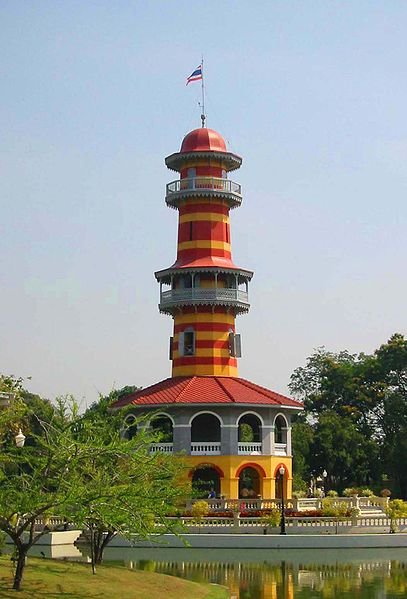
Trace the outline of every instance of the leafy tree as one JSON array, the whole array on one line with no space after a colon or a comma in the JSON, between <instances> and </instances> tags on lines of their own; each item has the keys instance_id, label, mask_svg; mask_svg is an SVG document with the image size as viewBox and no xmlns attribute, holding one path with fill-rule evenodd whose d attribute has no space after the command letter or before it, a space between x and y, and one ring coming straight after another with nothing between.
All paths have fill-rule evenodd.
<instances>
[{"instance_id":1,"label":"leafy tree","mask_svg":"<svg viewBox=\"0 0 407 599\"><path fill-rule=\"evenodd\" d=\"M293 463L293 471L294 475L293 486L293 491L307 491L308 485L312 475L311 456L312 446L314 434L314 428L301 416L294 420L292 428L292 441Z\"/></svg>"},{"instance_id":2,"label":"leafy tree","mask_svg":"<svg viewBox=\"0 0 407 599\"><path fill-rule=\"evenodd\" d=\"M64 421L58 412L49 423L40 419L18 398L11 407L0 412L0 437L2 444L0 455L0 529L10 536L15 546L17 557L13 588L20 590L27 552L46 532L64 529L66 521L85 526L92 531L104 532L101 542L94 539L92 546L93 565L100 559L104 549L105 531L111 535L119 532L146 537L154 531L157 519L163 530L172 526L164 519L165 512L182 496L183 489L177 482L181 477L182 464L168 456L149 453L149 439L147 433L138 435L130 441L123 441L116 426L105 418L100 417L92 419L78 416L76 410L71 410L69 419ZM18 450L8 432L17 428L23 419L37 420L41 435L26 429L27 442L31 437L33 442ZM59 520L50 519L49 516L59 516ZM40 518L44 524L37 524Z\"/></svg>"},{"instance_id":3,"label":"leafy tree","mask_svg":"<svg viewBox=\"0 0 407 599\"><path fill-rule=\"evenodd\" d=\"M375 481L378 486L382 475L389 474L398 493L405 497L407 493L407 341L401 334L397 333L371 355L362 354L354 355L345 350L336 354L321 348L309 357L305 367L296 368L291 378L290 389L295 396L304 401L306 422L315 430L309 453L309 468L318 474L325 468L336 485L351 484L364 485ZM296 459L301 470L301 460Z\"/></svg>"},{"instance_id":4,"label":"leafy tree","mask_svg":"<svg viewBox=\"0 0 407 599\"><path fill-rule=\"evenodd\" d=\"M158 452L150 453L150 444L160 436L146 426L139 427L138 433L129 440L123 440L122 435L123 412L109 413L109 420L105 419L103 410L90 409L76 425L77 437L88 443L102 444L104 448L109 447L111 451L102 453L87 464L83 473L86 483L82 490L82 498L74 517L76 523L84 528L91 551L92 567L95 572L95 565L101 563L105 547L118 533L129 538L136 533L138 537L145 538L158 532L179 532L178 522L167 519L168 514L176 510L180 502L185 500L189 487L185 481L183 461L167 454ZM106 501L106 489L110 495Z\"/></svg>"}]
</instances>

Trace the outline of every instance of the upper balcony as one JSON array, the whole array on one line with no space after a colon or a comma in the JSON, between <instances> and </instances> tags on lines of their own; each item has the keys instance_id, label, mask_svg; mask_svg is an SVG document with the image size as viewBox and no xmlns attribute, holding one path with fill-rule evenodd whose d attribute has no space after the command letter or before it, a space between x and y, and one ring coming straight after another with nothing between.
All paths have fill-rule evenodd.
<instances>
[{"instance_id":1,"label":"upper balcony","mask_svg":"<svg viewBox=\"0 0 407 599\"><path fill-rule=\"evenodd\" d=\"M172 289L165 291L161 291L159 308L161 312L165 312L175 307L179 307L187 305L197 305L213 304L231 306L235 307L240 312L246 312L250 308L248 293L249 292L234 288L201 288L197 287L195 288Z\"/></svg>"},{"instance_id":2,"label":"upper balcony","mask_svg":"<svg viewBox=\"0 0 407 599\"><path fill-rule=\"evenodd\" d=\"M166 205L177 208L181 200L193 197L204 197L219 198L225 200L231 208L239 207L242 201L241 185L225 178L207 177L193 177L174 181L166 185Z\"/></svg>"}]
</instances>

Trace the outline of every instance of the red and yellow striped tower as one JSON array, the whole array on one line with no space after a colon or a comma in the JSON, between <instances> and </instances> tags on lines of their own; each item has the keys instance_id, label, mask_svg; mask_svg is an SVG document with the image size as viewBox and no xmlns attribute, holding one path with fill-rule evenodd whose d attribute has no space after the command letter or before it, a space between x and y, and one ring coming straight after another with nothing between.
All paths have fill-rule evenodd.
<instances>
[{"instance_id":1,"label":"red and yellow striped tower","mask_svg":"<svg viewBox=\"0 0 407 599\"><path fill-rule=\"evenodd\" d=\"M113 409L131 405L135 412L125 417L124 431L139 414L151 418L150 426L161 434L160 441L152 443L151 450L181 455L188 461L190 482L198 486L207 498L209 492L231 499L291 497L292 468L291 453L291 416L303 408L297 401L238 377L237 360L241 355L240 338L235 329L235 316L249 310L248 285L253 273L235 265L232 259L229 214L231 209L240 206L242 199L241 186L229 179L229 174L241 166L241 157L227 151L224 139L215 131L203 127L189 133L183 140L180 151L165 158L167 167L179 173L179 178L166 186L166 203L179 211L177 258L171 267L154 273L160 285L160 311L173 316L174 332L170 342L171 377L128 395L115 402Z\"/></svg>"},{"instance_id":2,"label":"red and yellow striped tower","mask_svg":"<svg viewBox=\"0 0 407 599\"><path fill-rule=\"evenodd\" d=\"M154 273L160 284L160 311L172 315L174 322L174 334L171 339L170 356L172 360L172 376L237 376L237 358L241 356L240 337L235 330L235 318L237 314L249 311L248 283L254 273L238 267L232 262L229 211L240 205L242 200L240 185L230 180L227 174L240 167L242 161L239 156L227 151L225 142L221 135L211 129L201 128L191 132L184 138L180 151L165 158L167 167L180 173L179 179L167 185L166 204L178 210L179 214L177 256L176 261L170 268Z\"/></svg>"}]
</instances>

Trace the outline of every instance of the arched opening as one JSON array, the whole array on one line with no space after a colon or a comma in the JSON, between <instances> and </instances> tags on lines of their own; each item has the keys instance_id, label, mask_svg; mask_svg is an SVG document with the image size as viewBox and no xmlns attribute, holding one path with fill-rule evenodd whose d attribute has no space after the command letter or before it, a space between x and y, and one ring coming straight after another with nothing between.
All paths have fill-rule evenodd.
<instances>
[{"instance_id":1,"label":"arched opening","mask_svg":"<svg viewBox=\"0 0 407 599\"><path fill-rule=\"evenodd\" d=\"M221 438L221 432L220 421L215 415L208 413L198 414L192 421L191 428L191 442L220 442Z\"/></svg>"},{"instance_id":2,"label":"arched opening","mask_svg":"<svg viewBox=\"0 0 407 599\"><path fill-rule=\"evenodd\" d=\"M137 425L136 416L133 414L128 414L124 420L123 425L122 432L121 434L122 438L129 440L133 439L134 437L137 433Z\"/></svg>"},{"instance_id":3,"label":"arched opening","mask_svg":"<svg viewBox=\"0 0 407 599\"><path fill-rule=\"evenodd\" d=\"M194 470L192 477L192 487L195 495L199 498L207 498L214 492L217 498L220 496L221 487L220 480L220 472L210 465L202 465Z\"/></svg>"},{"instance_id":4,"label":"arched opening","mask_svg":"<svg viewBox=\"0 0 407 599\"><path fill-rule=\"evenodd\" d=\"M253 467L249 466L242 469L239 476L239 498L245 499L252 498L250 499L257 498L261 493L261 477L258 471Z\"/></svg>"},{"instance_id":5,"label":"arched opening","mask_svg":"<svg viewBox=\"0 0 407 599\"><path fill-rule=\"evenodd\" d=\"M157 434L157 443L173 443L173 425L172 421L168 416L164 415L158 415L152 420L150 425L152 432Z\"/></svg>"},{"instance_id":6,"label":"arched opening","mask_svg":"<svg viewBox=\"0 0 407 599\"><path fill-rule=\"evenodd\" d=\"M284 488L284 499L287 500L287 490L288 470L286 466L284 466L284 473L283 477L280 473L281 464L275 469L275 499L282 499L282 491Z\"/></svg>"},{"instance_id":7,"label":"arched opening","mask_svg":"<svg viewBox=\"0 0 407 599\"><path fill-rule=\"evenodd\" d=\"M253 414L245 414L239 419L238 426L238 439L239 443L261 443L261 422L260 418Z\"/></svg>"},{"instance_id":8,"label":"arched opening","mask_svg":"<svg viewBox=\"0 0 407 599\"><path fill-rule=\"evenodd\" d=\"M287 422L283 416L280 415L276 417L274 424L274 440L276 444L287 444Z\"/></svg>"}]
</instances>

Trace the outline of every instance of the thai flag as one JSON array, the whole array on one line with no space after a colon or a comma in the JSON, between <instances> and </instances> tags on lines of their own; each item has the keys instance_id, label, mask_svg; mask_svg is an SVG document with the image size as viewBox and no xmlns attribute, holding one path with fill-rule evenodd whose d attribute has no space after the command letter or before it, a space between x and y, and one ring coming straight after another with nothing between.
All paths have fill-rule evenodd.
<instances>
[{"instance_id":1,"label":"thai flag","mask_svg":"<svg viewBox=\"0 0 407 599\"><path fill-rule=\"evenodd\" d=\"M191 82L202 80L203 77L202 72L202 65L203 64L199 65L187 79L186 85L187 85Z\"/></svg>"}]
</instances>

